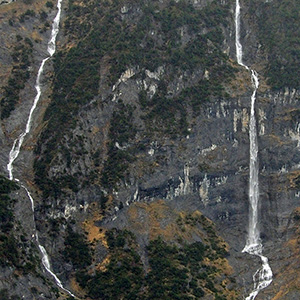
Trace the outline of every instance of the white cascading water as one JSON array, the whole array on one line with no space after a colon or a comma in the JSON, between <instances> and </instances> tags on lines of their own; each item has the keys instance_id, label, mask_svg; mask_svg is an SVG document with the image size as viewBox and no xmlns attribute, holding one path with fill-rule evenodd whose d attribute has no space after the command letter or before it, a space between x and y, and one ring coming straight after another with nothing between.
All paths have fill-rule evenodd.
<instances>
[{"instance_id":1,"label":"white cascading water","mask_svg":"<svg viewBox=\"0 0 300 300\"><path fill-rule=\"evenodd\" d=\"M239 0L236 0L235 22L236 32L236 55L238 64L251 71L251 79L254 90L251 97L251 108L249 129L250 149L250 160L249 193L250 213L249 218L249 229L247 241L243 251L261 258L262 264L261 268L258 269L253 276L254 286L253 290L245 300L254 300L259 292L271 284L273 276L271 269L268 262L268 258L262 255L262 245L258 225L258 212L259 190L258 169L259 171L258 162L258 152L257 133L255 113L255 105L256 95L259 85L258 73L244 64L242 60L243 56L242 46L240 42L240 7Z\"/></svg>"},{"instance_id":2,"label":"white cascading water","mask_svg":"<svg viewBox=\"0 0 300 300\"><path fill-rule=\"evenodd\" d=\"M38 234L35 228L34 227L35 234L35 238L40 251L42 255L42 263L47 272L53 277L57 285L58 286L63 290L73 297L76 298L68 289L64 288L64 287L59 279L56 275L56 274L51 271L51 267L48 255L44 247L40 244ZM32 209L33 215L33 222L34 220L34 200L29 191L24 185L21 185L25 190L31 202Z\"/></svg>"},{"instance_id":3,"label":"white cascading water","mask_svg":"<svg viewBox=\"0 0 300 300\"><path fill-rule=\"evenodd\" d=\"M47 51L49 55L44 59L42 61L39 68L35 86L36 91L36 95L27 120L26 127L25 131L20 134L18 138L14 142L12 148L9 154L9 161L7 165L7 169L9 174L9 179L12 180L14 179L13 172L13 163L17 158L20 152L21 147L26 136L30 132L33 114L40 99L41 93L41 76L43 72L46 61L53 56L55 52L56 48L56 38L59 31L59 27L61 12L61 4L62 0L58 0L57 5L58 11L53 21L51 35L51 37L48 43ZM44 247L40 244L37 231L34 227L34 229L36 242L42 255L42 263L47 272L53 277L58 287L59 287L73 297L76 298L68 289L64 288L61 282L57 276L51 271L51 267L48 255ZM33 214L33 221L34 219L34 200L29 191L25 186L21 184L21 186L25 189L28 196L30 200ZM15 178L15 180L19 182L19 179Z\"/></svg>"}]
</instances>

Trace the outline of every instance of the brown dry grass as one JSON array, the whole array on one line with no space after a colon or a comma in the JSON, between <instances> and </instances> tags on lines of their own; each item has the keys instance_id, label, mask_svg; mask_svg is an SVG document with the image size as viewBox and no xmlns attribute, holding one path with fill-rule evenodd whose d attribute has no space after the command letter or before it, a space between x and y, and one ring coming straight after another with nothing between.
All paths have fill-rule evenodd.
<instances>
[{"instance_id":1,"label":"brown dry grass","mask_svg":"<svg viewBox=\"0 0 300 300\"><path fill-rule=\"evenodd\" d=\"M70 285L72 292L73 290L75 294L79 297L83 299L87 300L90 298L84 298L85 293L84 292L82 288L80 287L75 278L76 277L71 277L70 280ZM65 299L69 297L68 293L63 299Z\"/></svg>"},{"instance_id":2,"label":"brown dry grass","mask_svg":"<svg viewBox=\"0 0 300 300\"><path fill-rule=\"evenodd\" d=\"M106 270L107 265L110 263L111 256L112 255L108 254L101 263L100 263L96 266L96 270L100 271L105 272Z\"/></svg>"},{"instance_id":3,"label":"brown dry grass","mask_svg":"<svg viewBox=\"0 0 300 300\"><path fill-rule=\"evenodd\" d=\"M191 241L194 234L201 236L204 234L195 226L185 224L182 226L180 226L173 221L179 217L184 218L187 214L183 212L178 212L173 210L162 200L158 200L150 203L135 203L131 205L128 211L129 216L130 220L130 225L133 229L141 234L147 234L150 239L154 239L161 235L167 241L173 241L179 238L181 238L187 241ZM201 212L194 212L195 215Z\"/></svg>"},{"instance_id":4,"label":"brown dry grass","mask_svg":"<svg viewBox=\"0 0 300 300\"><path fill-rule=\"evenodd\" d=\"M163 236L164 240L169 241L183 240L187 242L193 242L196 235L203 240L207 240L207 233L199 227L187 222L176 222L176 220L185 220L189 214L189 216L194 219L199 219L203 214L199 211L194 211L191 215L184 211L179 212L170 208L164 200L159 200L149 203L133 203L128 210L130 224L130 228L137 232L148 236L150 240L157 238L159 236ZM218 259L213 262L207 261L207 264L213 265L222 270L227 274L232 274L233 270L226 259ZM220 237L217 242L225 245L227 252L229 247ZM213 226L213 222L206 218L206 226Z\"/></svg>"},{"instance_id":5,"label":"brown dry grass","mask_svg":"<svg viewBox=\"0 0 300 300\"><path fill-rule=\"evenodd\" d=\"M101 211L99 208L97 203L92 203L95 205L91 205L92 213L91 211L91 216L86 219L82 224L82 226L85 232L87 232L87 240L93 245L94 242L101 241L104 246L104 247L108 248L107 242L105 236L105 234L106 230L100 227L95 225L96 222L102 220L103 216L101 215Z\"/></svg>"}]
</instances>

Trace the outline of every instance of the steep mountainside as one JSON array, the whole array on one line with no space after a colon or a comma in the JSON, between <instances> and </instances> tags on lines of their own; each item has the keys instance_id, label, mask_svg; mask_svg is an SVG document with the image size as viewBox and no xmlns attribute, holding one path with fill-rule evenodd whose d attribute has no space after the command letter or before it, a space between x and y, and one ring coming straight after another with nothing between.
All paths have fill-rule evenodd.
<instances>
[{"instance_id":1,"label":"steep mountainside","mask_svg":"<svg viewBox=\"0 0 300 300\"><path fill-rule=\"evenodd\" d=\"M32 118L32 126L13 165L14 182L7 180L9 154L16 140L24 131L36 92L36 79L42 60L49 56L47 49L57 8L55 1L19 0L0 6L1 30L0 67L1 161L0 196L0 299L194 299L245 299L253 289L252 277L261 264L260 260L242 252L246 242L249 216L249 132L250 100L253 90L250 71L237 64L235 42L235 0L171 0L151 1L63 0L56 52L46 61L40 80L41 96ZM243 0L241 4L241 40L244 63L258 72L260 84L256 101L259 171L259 225L264 255L268 257L273 273L273 282L258 294L257 299L298 299L300 285L298 277L299 253L300 122L299 85L299 4L297 0L272 1Z\"/></svg>"}]
</instances>

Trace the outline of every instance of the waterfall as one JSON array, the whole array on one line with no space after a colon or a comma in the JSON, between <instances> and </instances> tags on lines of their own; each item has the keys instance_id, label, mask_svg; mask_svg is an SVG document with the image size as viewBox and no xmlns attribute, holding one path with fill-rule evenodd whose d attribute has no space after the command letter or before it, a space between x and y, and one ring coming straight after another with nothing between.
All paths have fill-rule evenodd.
<instances>
[{"instance_id":1,"label":"waterfall","mask_svg":"<svg viewBox=\"0 0 300 300\"><path fill-rule=\"evenodd\" d=\"M42 263L47 272L53 277L57 285L58 286L63 290L73 297L76 298L76 296L71 293L68 289L64 288L64 287L59 279L54 272L51 271L51 267L48 254L47 253L44 247L40 244L38 234L36 230L36 228L34 228L35 236L36 241L40 251L42 255ZM27 188L23 185L21 185L25 190L31 202L32 209L33 215L33 220L35 224L34 215L34 200L31 194Z\"/></svg>"},{"instance_id":2,"label":"waterfall","mask_svg":"<svg viewBox=\"0 0 300 300\"><path fill-rule=\"evenodd\" d=\"M251 98L251 108L249 130L250 147L249 180L249 202L250 206L249 213L249 225L247 242L242 252L246 252L252 255L260 257L263 265L253 274L254 287L252 291L246 299L247 300L254 300L259 292L271 284L273 275L268 262L268 258L262 255L262 251L263 249L258 226L258 213L259 191L259 184L258 173L259 169L258 162L258 149L257 132L255 112L255 106L256 96L259 85L259 80L257 72L251 69L243 63L243 54L242 45L240 41L240 5L239 0L236 0L235 20L236 36L236 56L238 64L246 69L251 71L251 79L253 87L253 92Z\"/></svg>"},{"instance_id":3,"label":"waterfall","mask_svg":"<svg viewBox=\"0 0 300 300\"><path fill-rule=\"evenodd\" d=\"M57 35L59 31L59 27L61 12L61 4L62 0L58 0L57 7L58 11L53 21L51 35L50 39L48 43L47 50L49 56L42 60L38 72L35 85L36 95L27 120L26 127L25 131L19 135L19 136L14 142L11 150L9 154L9 163L7 164L7 168L9 175L10 180L14 179L13 178L13 164L15 160L18 156L25 137L30 132L33 114L40 99L41 93L41 84L40 82L42 73L43 73L45 62L46 64L47 60L53 56L56 50L56 41Z\"/></svg>"},{"instance_id":4,"label":"waterfall","mask_svg":"<svg viewBox=\"0 0 300 300\"><path fill-rule=\"evenodd\" d=\"M32 106L30 110L26 125L25 131L20 134L17 139L14 140L12 148L9 154L9 161L7 165L7 169L9 174L9 179L12 180L14 179L13 172L13 163L17 158L20 152L22 145L27 134L30 133L32 121L33 114L40 99L41 93L41 77L43 73L45 64L54 54L56 49L56 38L59 31L59 27L61 12L61 4L62 0L58 0L57 5L57 13L53 21L51 35L47 48L48 56L42 60L38 72L35 85L36 93ZM48 255L44 247L40 244L36 228L34 228L35 236L38 247L42 255L42 263L46 271L55 279L56 285L73 297L76 298L69 290L64 287L59 279L53 271L51 271L51 267ZM34 214L34 200L29 191L23 184L20 185L24 188L31 202L34 223L35 223ZM15 178L15 181L19 181L19 179Z\"/></svg>"}]
</instances>

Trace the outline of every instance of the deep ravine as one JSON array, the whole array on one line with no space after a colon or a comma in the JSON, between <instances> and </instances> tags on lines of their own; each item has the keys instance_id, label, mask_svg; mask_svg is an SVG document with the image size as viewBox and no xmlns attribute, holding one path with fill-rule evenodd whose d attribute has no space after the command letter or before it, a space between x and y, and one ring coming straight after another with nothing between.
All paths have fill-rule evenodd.
<instances>
[{"instance_id":1,"label":"deep ravine","mask_svg":"<svg viewBox=\"0 0 300 300\"><path fill-rule=\"evenodd\" d=\"M260 234L258 226L259 221L258 216L259 188L259 181L258 176L259 168L257 155L258 151L257 130L256 125L255 106L256 96L259 85L259 81L257 72L251 69L243 63L243 52L240 40L240 4L238 0L236 2L235 18L236 34L236 55L238 64L251 72L251 80L254 89L251 98L251 108L249 130L250 147L249 180L249 203L250 207L249 212L249 220L248 237L243 252L260 257L263 265L253 274L254 287L252 291L246 299L247 300L254 300L260 291L271 284L273 275L270 266L268 262L268 258L262 255L263 246L260 238Z\"/></svg>"},{"instance_id":2,"label":"deep ravine","mask_svg":"<svg viewBox=\"0 0 300 300\"><path fill-rule=\"evenodd\" d=\"M21 187L25 189L29 199L30 199L33 216L34 220L34 200L31 194L24 184L22 184L18 178L14 178L13 171L13 165L19 154L21 150L22 145L26 136L31 130L32 121L34 112L40 99L41 93L41 77L43 73L45 64L54 54L56 50L56 38L58 34L59 30L59 26L61 13L61 6L62 0L58 0L57 5L57 13L53 21L51 35L47 48L48 56L42 60L38 72L35 85L36 93L27 121L25 131L21 133L17 139L15 139L11 150L9 154L9 161L7 165L7 169L9 174L9 179L14 180L20 183ZM40 244L37 229L33 228L35 239L38 247L42 255L42 263L45 269L54 279L57 286L66 292L71 296L76 298L69 290L64 287L62 283L56 275L51 269L50 260L45 248Z\"/></svg>"}]
</instances>

